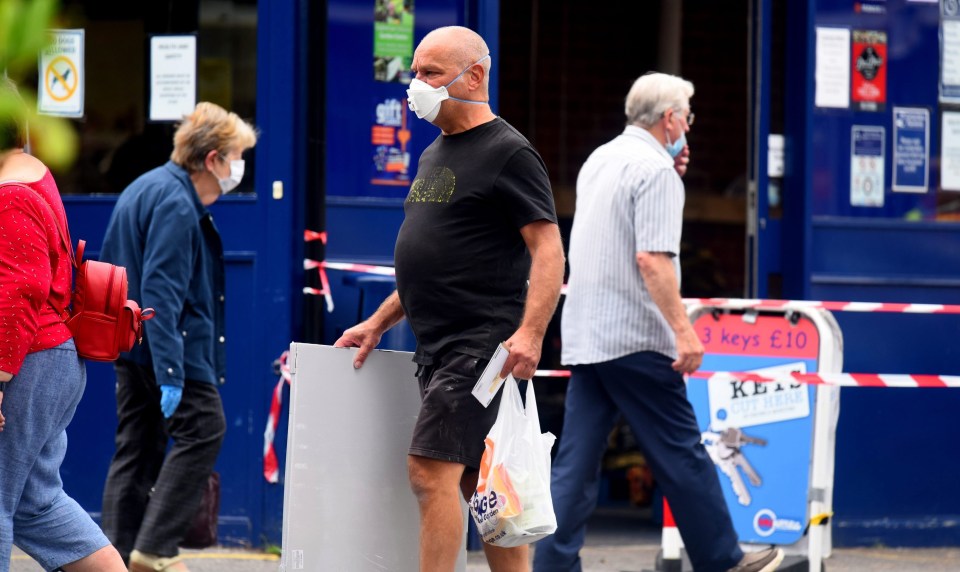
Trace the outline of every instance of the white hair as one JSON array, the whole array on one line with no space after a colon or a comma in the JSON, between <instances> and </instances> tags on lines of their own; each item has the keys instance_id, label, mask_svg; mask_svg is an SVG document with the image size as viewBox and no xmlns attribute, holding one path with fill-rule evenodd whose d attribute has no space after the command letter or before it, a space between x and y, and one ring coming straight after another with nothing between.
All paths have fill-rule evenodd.
<instances>
[{"instance_id":1,"label":"white hair","mask_svg":"<svg viewBox=\"0 0 960 572\"><path fill-rule=\"evenodd\" d=\"M625 112L628 124L648 128L656 124L667 109L682 111L689 107L689 101L694 93L694 87L691 82L679 77L662 73L648 73L638 78L633 84L626 98L625 107Z\"/></svg>"}]
</instances>

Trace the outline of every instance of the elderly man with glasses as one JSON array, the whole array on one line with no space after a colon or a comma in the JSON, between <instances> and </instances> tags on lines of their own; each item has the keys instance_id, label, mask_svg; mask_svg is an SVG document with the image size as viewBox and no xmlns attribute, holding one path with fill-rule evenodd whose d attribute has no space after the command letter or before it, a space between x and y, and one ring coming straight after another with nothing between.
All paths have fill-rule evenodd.
<instances>
[{"instance_id":1,"label":"elderly man with glasses","mask_svg":"<svg viewBox=\"0 0 960 572\"><path fill-rule=\"evenodd\" d=\"M682 78L653 72L636 79L626 99L627 126L621 135L595 150L581 168L577 182L577 201L569 248L570 278L562 316L563 362L573 368L567 391L563 431L552 471L551 488L558 524L556 533L536 544L534 570L538 572L578 572L587 519L597 503L601 461L609 434L621 413L630 425L640 447L671 507L695 571L702 572L772 572L782 560L783 552L777 548L746 554L741 551L713 463L700 441L701 433L686 394L683 374L696 371L705 351L687 316L680 294L679 254L685 191L680 175L686 172L690 152L685 138L695 117L689 108L694 86Z\"/></svg>"}]
</instances>

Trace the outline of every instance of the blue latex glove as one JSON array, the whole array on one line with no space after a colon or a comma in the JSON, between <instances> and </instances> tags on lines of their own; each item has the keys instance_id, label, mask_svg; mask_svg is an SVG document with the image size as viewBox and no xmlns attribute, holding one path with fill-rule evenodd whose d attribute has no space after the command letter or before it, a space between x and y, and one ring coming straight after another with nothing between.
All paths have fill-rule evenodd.
<instances>
[{"instance_id":1,"label":"blue latex glove","mask_svg":"<svg viewBox=\"0 0 960 572\"><path fill-rule=\"evenodd\" d=\"M161 393L162 393L161 398L160 405L164 418L169 418L173 415L181 400L182 396L182 387L170 385L160 385Z\"/></svg>"}]
</instances>

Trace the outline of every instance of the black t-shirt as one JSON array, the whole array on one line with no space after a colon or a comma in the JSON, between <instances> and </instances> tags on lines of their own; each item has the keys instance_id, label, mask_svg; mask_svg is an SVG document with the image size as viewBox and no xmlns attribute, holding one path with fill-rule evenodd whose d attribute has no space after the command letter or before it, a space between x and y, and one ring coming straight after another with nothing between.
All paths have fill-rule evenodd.
<instances>
[{"instance_id":1,"label":"black t-shirt","mask_svg":"<svg viewBox=\"0 0 960 572\"><path fill-rule=\"evenodd\" d=\"M421 154L417 173L404 204L405 216L395 247L396 282L400 301L419 344L414 361L429 365L435 358L451 350L489 359L497 345L514 334L522 319L531 260L519 228L538 220L557 221L549 179L543 161L527 140L505 121L498 118L462 133L439 137Z\"/></svg>"}]
</instances>

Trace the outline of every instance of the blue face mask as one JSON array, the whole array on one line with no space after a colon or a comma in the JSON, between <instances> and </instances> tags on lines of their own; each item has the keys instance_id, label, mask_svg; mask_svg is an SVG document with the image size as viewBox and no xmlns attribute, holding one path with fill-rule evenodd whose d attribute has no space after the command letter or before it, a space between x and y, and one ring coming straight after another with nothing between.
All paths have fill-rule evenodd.
<instances>
[{"instance_id":1,"label":"blue face mask","mask_svg":"<svg viewBox=\"0 0 960 572\"><path fill-rule=\"evenodd\" d=\"M682 130L680 137L676 141L670 142L669 139L670 138L669 134L665 129L665 135L668 142L666 149L669 155L674 158L680 154L687 143L684 132Z\"/></svg>"}]
</instances>

